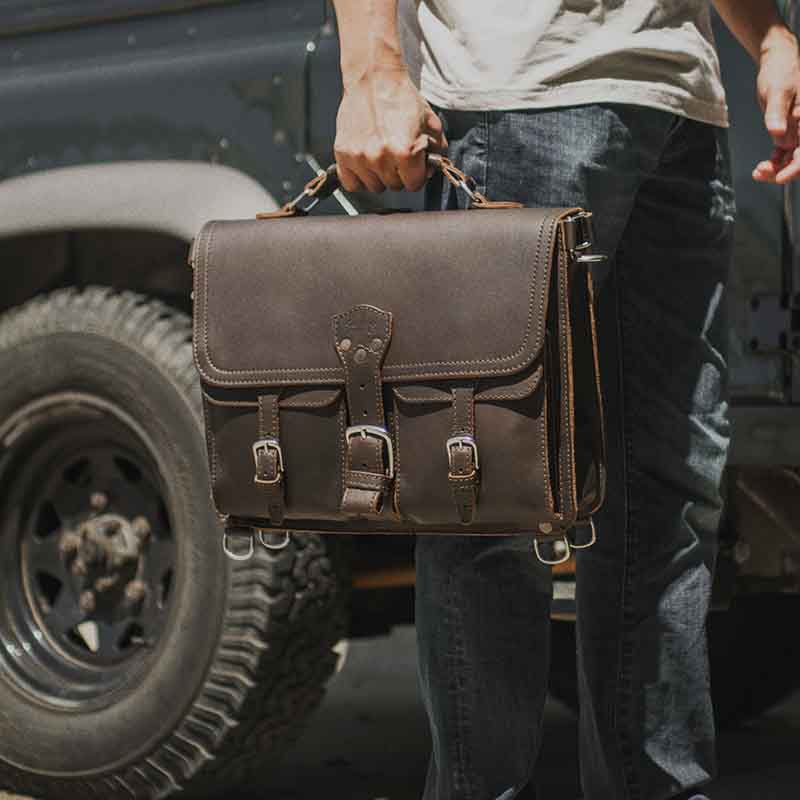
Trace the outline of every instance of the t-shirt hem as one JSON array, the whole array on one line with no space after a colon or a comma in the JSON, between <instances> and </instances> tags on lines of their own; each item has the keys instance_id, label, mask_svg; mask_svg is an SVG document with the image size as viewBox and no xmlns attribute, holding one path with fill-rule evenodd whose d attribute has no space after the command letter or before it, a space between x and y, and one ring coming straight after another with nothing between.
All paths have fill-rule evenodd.
<instances>
[{"instance_id":1,"label":"t-shirt hem","mask_svg":"<svg viewBox=\"0 0 800 800\"><path fill-rule=\"evenodd\" d=\"M427 100L443 109L471 111L491 111L552 108L610 102L645 106L666 111L719 127L729 127L727 104L702 100L687 94L677 87L655 87L637 82L606 79L594 79L551 87L542 86L523 90L493 89L474 89L454 87L444 87L423 73L420 89Z\"/></svg>"}]
</instances>

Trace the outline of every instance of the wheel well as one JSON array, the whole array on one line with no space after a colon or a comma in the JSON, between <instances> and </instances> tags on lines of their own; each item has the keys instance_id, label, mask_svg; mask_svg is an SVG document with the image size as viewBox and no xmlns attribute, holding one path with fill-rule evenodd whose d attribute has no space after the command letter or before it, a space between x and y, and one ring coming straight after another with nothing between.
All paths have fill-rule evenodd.
<instances>
[{"instance_id":1,"label":"wheel well","mask_svg":"<svg viewBox=\"0 0 800 800\"><path fill-rule=\"evenodd\" d=\"M188 313L191 309L191 271L187 264L188 244L184 239L167 234L145 230L113 229L89 229L30 234L0 239L0 263L8 276L2 283L3 291L0 295L0 311L21 304L35 296L63 286L107 285L122 290L132 290L156 297Z\"/></svg>"}]
</instances>

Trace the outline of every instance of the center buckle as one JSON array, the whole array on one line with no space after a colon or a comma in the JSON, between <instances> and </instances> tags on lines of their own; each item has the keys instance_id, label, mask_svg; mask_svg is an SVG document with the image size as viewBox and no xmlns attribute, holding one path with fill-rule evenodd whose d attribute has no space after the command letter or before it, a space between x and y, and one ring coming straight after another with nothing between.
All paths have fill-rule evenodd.
<instances>
[{"instance_id":1,"label":"center buckle","mask_svg":"<svg viewBox=\"0 0 800 800\"><path fill-rule=\"evenodd\" d=\"M475 477L479 468L479 460L477 444L473 436L465 434L451 437L446 442L446 448L449 466L449 477L452 479L461 479ZM473 469L471 473L467 474L458 474L453 471L453 452L455 448L467 448L472 451L473 465Z\"/></svg>"},{"instance_id":2,"label":"center buckle","mask_svg":"<svg viewBox=\"0 0 800 800\"><path fill-rule=\"evenodd\" d=\"M386 477L393 480L395 472L394 453L392 440L387 430L379 426L365 425L355 425L347 428L345 432L345 440L348 444L351 439L360 436L366 439L369 435L382 441L386 448L388 467L386 473Z\"/></svg>"},{"instance_id":3,"label":"center buckle","mask_svg":"<svg viewBox=\"0 0 800 800\"><path fill-rule=\"evenodd\" d=\"M281 446L277 439L273 438L266 438L257 441L253 444L252 448L256 471L254 482L261 485L273 485L278 483L283 479L284 469L284 465L283 454ZM276 474L275 478L267 479L259 477L259 453L262 452L268 453L270 450L276 452Z\"/></svg>"}]
</instances>

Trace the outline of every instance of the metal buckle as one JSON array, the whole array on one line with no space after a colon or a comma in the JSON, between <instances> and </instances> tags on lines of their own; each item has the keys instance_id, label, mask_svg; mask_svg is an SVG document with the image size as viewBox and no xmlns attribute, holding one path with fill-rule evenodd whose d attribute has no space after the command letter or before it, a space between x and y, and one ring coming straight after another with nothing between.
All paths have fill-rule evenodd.
<instances>
[{"instance_id":1,"label":"metal buckle","mask_svg":"<svg viewBox=\"0 0 800 800\"><path fill-rule=\"evenodd\" d=\"M553 566L565 563L571 558L571 545L566 535L553 541L553 545L559 542L563 542L565 546L565 551L563 556L553 560L543 557L539 548L539 541L534 538L534 548L536 556L541 563L549 566Z\"/></svg>"},{"instance_id":2,"label":"metal buckle","mask_svg":"<svg viewBox=\"0 0 800 800\"><path fill-rule=\"evenodd\" d=\"M581 550L589 548L596 543L597 539L595 524L593 518L589 518L589 524L591 533L591 537L588 543L578 545L570 541L569 545L572 550Z\"/></svg>"},{"instance_id":3,"label":"metal buckle","mask_svg":"<svg viewBox=\"0 0 800 800\"><path fill-rule=\"evenodd\" d=\"M576 244L569 249L575 251L585 250L591 248L594 240L592 220L592 212L581 211L562 220L564 225L571 223L575 226L576 232L575 240Z\"/></svg>"},{"instance_id":4,"label":"metal buckle","mask_svg":"<svg viewBox=\"0 0 800 800\"><path fill-rule=\"evenodd\" d=\"M474 477L479 469L479 458L477 445L473 436L466 434L450 437L446 442L446 449L448 457L449 469L449 477L454 479L458 478L460 479ZM457 447L462 447L470 449L473 455L474 468L471 473L464 475L458 475L453 472L453 449Z\"/></svg>"},{"instance_id":5,"label":"metal buckle","mask_svg":"<svg viewBox=\"0 0 800 800\"><path fill-rule=\"evenodd\" d=\"M368 436L373 436L381 440L386 446L388 465L386 476L390 479L394 479L394 455L392 439L386 429L378 426L366 425L355 425L347 428L345 432L345 441L349 443L349 440L358 436L365 438Z\"/></svg>"},{"instance_id":6,"label":"metal buckle","mask_svg":"<svg viewBox=\"0 0 800 800\"><path fill-rule=\"evenodd\" d=\"M257 533L258 539L262 546L270 550L282 550L289 544L291 537L289 531L284 531L285 539L278 545L268 544L264 537L265 529L257 529ZM276 533L273 531L265 531L270 534Z\"/></svg>"},{"instance_id":7,"label":"metal buckle","mask_svg":"<svg viewBox=\"0 0 800 800\"><path fill-rule=\"evenodd\" d=\"M278 483L282 480L284 471L284 465L282 449L277 438L266 438L257 441L253 444L252 448L256 471L254 482L261 485L273 485ZM259 466L258 461L258 455L261 450L269 451L274 450L277 455L277 463L276 478L267 480L268 479L259 478L258 473Z\"/></svg>"},{"instance_id":8,"label":"metal buckle","mask_svg":"<svg viewBox=\"0 0 800 800\"><path fill-rule=\"evenodd\" d=\"M252 532L248 534L242 533L225 533L223 537L223 549L228 558L234 561L241 562L250 560L254 553L254 545ZM231 538L245 536L249 539L249 550L243 554L238 554L230 548L230 542Z\"/></svg>"},{"instance_id":9,"label":"metal buckle","mask_svg":"<svg viewBox=\"0 0 800 800\"><path fill-rule=\"evenodd\" d=\"M575 244L568 250L575 261L588 264L605 262L609 259L606 255L586 253L581 252L591 249L594 243L594 235L592 219L593 213L585 211L581 211L561 221L563 226L572 223L575 227L576 234L574 238ZM568 241L565 228L564 233L565 241Z\"/></svg>"}]
</instances>

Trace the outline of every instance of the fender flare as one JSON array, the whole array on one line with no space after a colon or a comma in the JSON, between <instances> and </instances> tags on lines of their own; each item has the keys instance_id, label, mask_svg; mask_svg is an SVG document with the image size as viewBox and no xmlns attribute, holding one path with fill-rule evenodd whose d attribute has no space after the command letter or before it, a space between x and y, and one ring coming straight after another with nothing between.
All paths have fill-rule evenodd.
<instances>
[{"instance_id":1,"label":"fender flare","mask_svg":"<svg viewBox=\"0 0 800 800\"><path fill-rule=\"evenodd\" d=\"M225 166L194 162L170 161L137 161L67 167L13 178L0 182L0 238L44 232L96 228L144 230L169 234L190 242L206 221L213 219L241 219L255 216L258 211L274 211L279 205L268 191L255 180L241 171Z\"/></svg>"}]
</instances>

